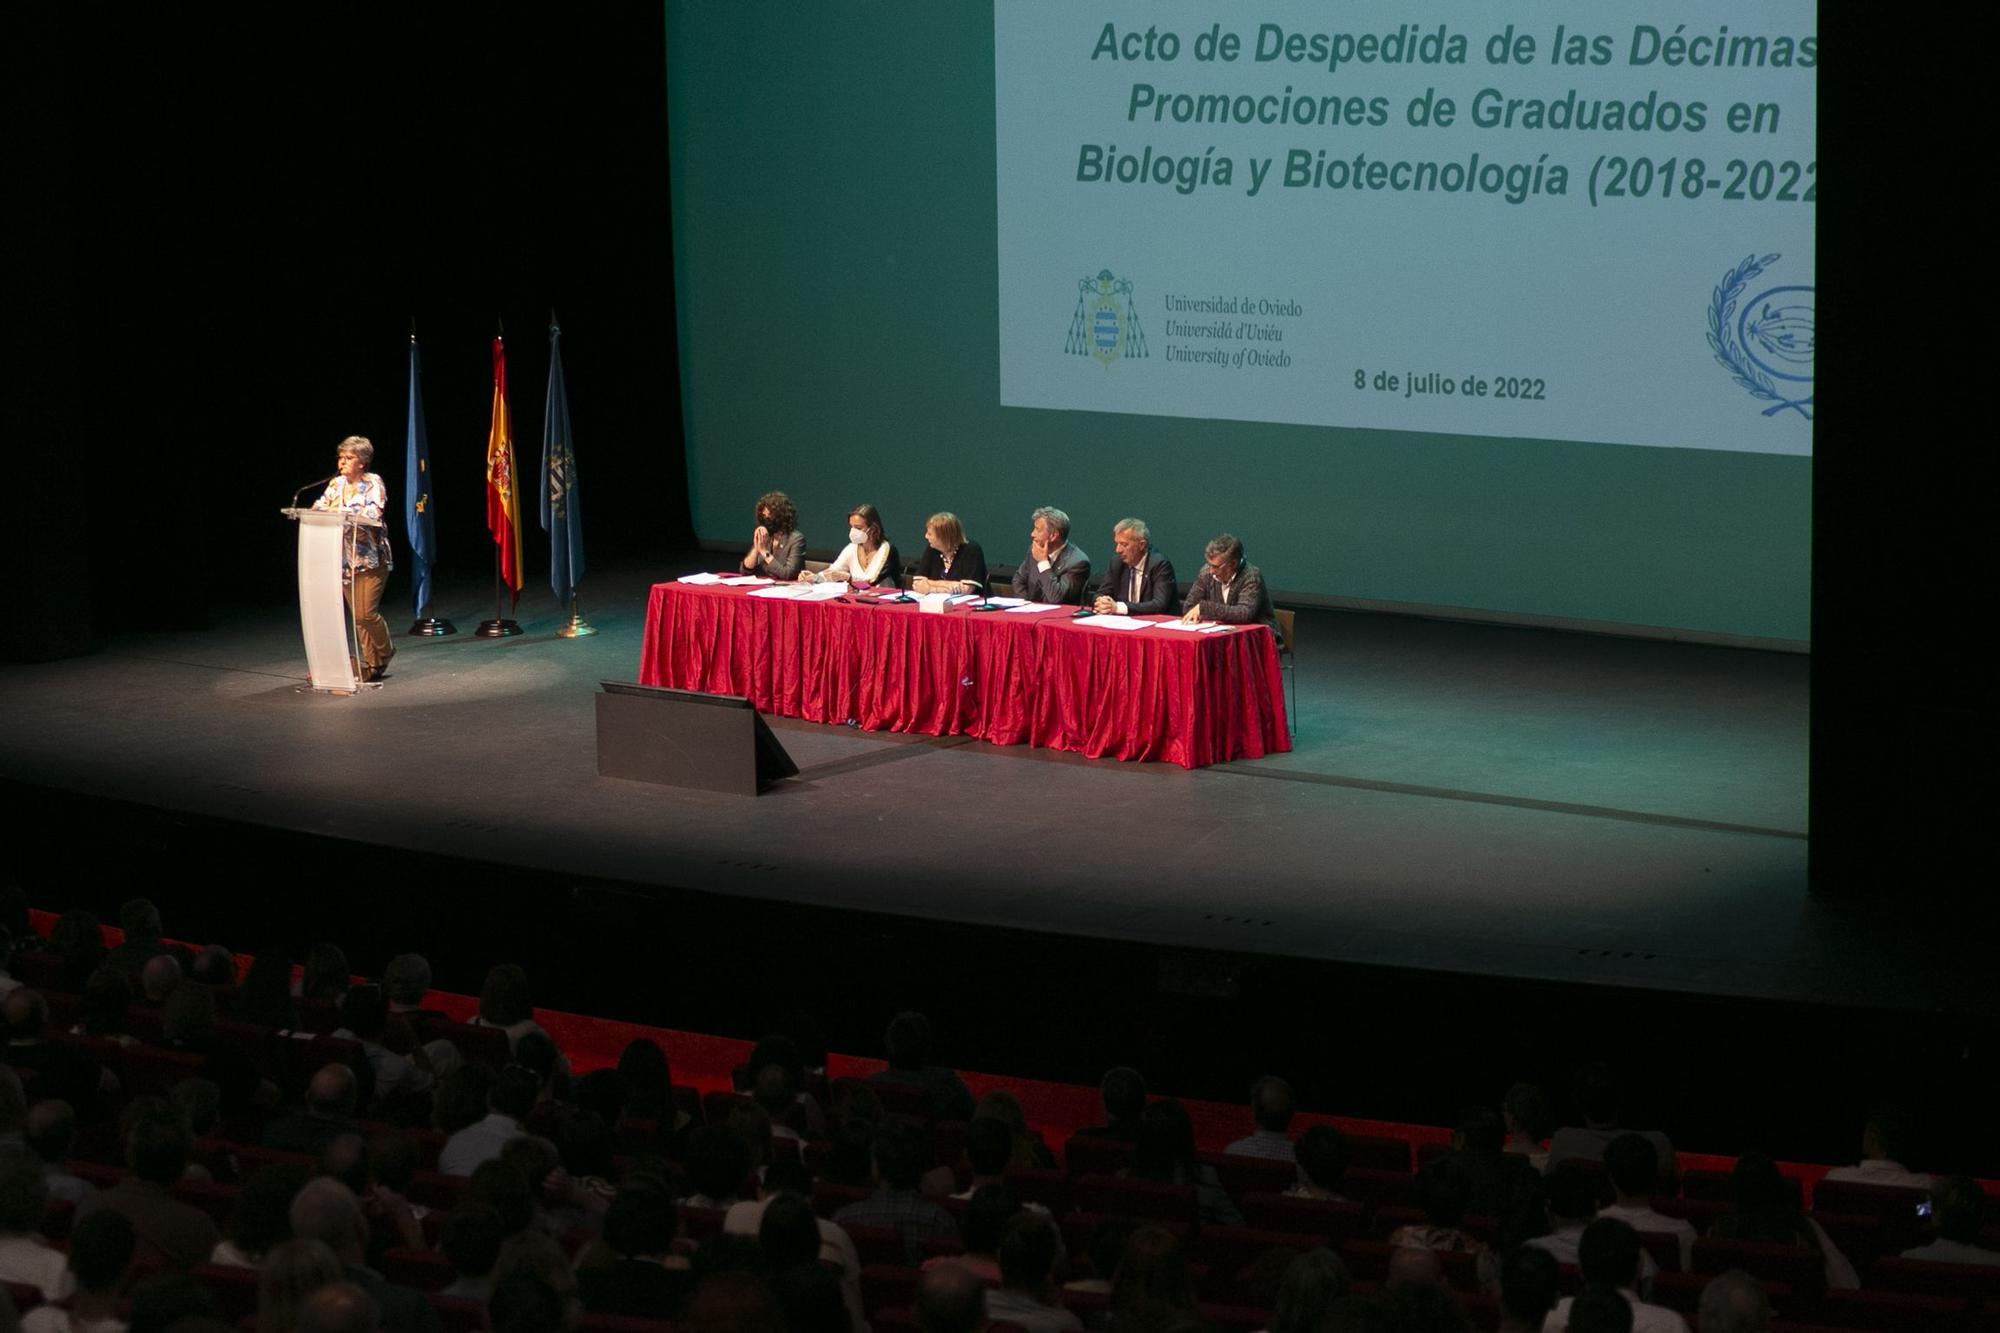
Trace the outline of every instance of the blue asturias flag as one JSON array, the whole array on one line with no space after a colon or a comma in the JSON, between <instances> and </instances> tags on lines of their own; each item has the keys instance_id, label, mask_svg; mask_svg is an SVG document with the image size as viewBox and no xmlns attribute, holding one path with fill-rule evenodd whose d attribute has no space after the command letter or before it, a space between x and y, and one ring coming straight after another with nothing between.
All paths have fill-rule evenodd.
<instances>
[{"instance_id":1,"label":"blue asturias flag","mask_svg":"<svg viewBox=\"0 0 2000 1333\"><path fill-rule=\"evenodd\" d=\"M409 386L406 430L407 436L406 521L411 562L414 616L424 618L432 595L432 573L437 547L429 469L427 433L421 395L419 346L413 331L409 347Z\"/></svg>"},{"instance_id":2,"label":"blue asturias flag","mask_svg":"<svg viewBox=\"0 0 2000 1333\"><path fill-rule=\"evenodd\" d=\"M540 521L551 542L551 585L560 605L573 597L586 571L578 501L577 470L572 448L571 425L560 353L560 329L552 320L550 328L550 358L544 421Z\"/></svg>"}]
</instances>

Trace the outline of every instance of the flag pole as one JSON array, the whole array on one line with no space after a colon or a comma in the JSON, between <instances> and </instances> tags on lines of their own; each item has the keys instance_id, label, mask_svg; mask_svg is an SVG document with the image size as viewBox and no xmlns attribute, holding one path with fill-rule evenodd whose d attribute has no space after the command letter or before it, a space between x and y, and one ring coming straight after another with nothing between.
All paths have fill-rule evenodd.
<instances>
[{"instance_id":1,"label":"flag pole","mask_svg":"<svg viewBox=\"0 0 2000 1333\"><path fill-rule=\"evenodd\" d=\"M457 634L456 626L448 619L430 615L430 599L426 598L425 606L418 608L418 616L407 632L408 636L439 637ZM413 346L417 341L417 319L413 313L410 317L410 341ZM419 504L428 503L428 494Z\"/></svg>"},{"instance_id":2,"label":"flag pole","mask_svg":"<svg viewBox=\"0 0 2000 1333\"><path fill-rule=\"evenodd\" d=\"M579 611L577 594L573 589L569 601L569 621L556 631L557 637L568 638L586 637L597 634L597 629L584 620Z\"/></svg>"},{"instance_id":3,"label":"flag pole","mask_svg":"<svg viewBox=\"0 0 2000 1333\"><path fill-rule=\"evenodd\" d=\"M483 638L499 638L520 635L523 631L518 622L506 617L503 602L504 574L503 569L503 555L501 547L496 542L494 550L495 592L495 615L493 619L479 624L475 630L475 636ZM504 317L496 317L496 340L504 342Z\"/></svg>"}]
</instances>

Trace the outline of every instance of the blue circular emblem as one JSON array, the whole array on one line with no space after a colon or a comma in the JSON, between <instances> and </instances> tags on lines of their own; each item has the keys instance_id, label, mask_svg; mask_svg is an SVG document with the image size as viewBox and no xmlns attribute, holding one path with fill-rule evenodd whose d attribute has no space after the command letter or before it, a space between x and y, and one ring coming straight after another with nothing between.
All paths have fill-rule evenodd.
<instances>
[{"instance_id":1,"label":"blue circular emblem","mask_svg":"<svg viewBox=\"0 0 2000 1333\"><path fill-rule=\"evenodd\" d=\"M1771 288L1745 302L1737 321L1738 342L1744 353L1758 368L1777 378L1798 382L1811 382L1814 378L1814 288L1809 286L1782 286Z\"/></svg>"}]
</instances>

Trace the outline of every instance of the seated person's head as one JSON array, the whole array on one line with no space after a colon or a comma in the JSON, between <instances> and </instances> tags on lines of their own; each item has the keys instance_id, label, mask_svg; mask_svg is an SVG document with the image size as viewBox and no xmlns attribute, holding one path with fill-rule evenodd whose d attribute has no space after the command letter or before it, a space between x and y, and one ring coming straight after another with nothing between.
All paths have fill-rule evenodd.
<instances>
[{"instance_id":1,"label":"seated person's head","mask_svg":"<svg viewBox=\"0 0 2000 1333\"><path fill-rule=\"evenodd\" d=\"M922 1130L898 1119L883 1123L877 1130L871 1147L875 1173L881 1184L895 1190L908 1191L917 1189L923 1173L929 1164Z\"/></svg>"},{"instance_id":2,"label":"seated person's head","mask_svg":"<svg viewBox=\"0 0 2000 1333\"><path fill-rule=\"evenodd\" d=\"M1145 1108L1148 1089L1144 1077L1135 1069L1123 1065L1106 1071L1100 1083L1100 1095L1107 1118L1114 1122L1130 1122L1136 1120Z\"/></svg>"},{"instance_id":3,"label":"seated person's head","mask_svg":"<svg viewBox=\"0 0 2000 1333\"><path fill-rule=\"evenodd\" d=\"M1470 1200L1471 1181L1466 1168L1459 1163L1448 1159L1439 1159L1428 1164L1419 1173L1416 1181L1420 1204L1430 1224L1439 1227L1459 1227Z\"/></svg>"},{"instance_id":4,"label":"seated person's head","mask_svg":"<svg viewBox=\"0 0 2000 1333\"><path fill-rule=\"evenodd\" d=\"M1307 1333L1318 1330L1329 1306L1349 1293L1351 1283L1348 1269L1338 1255L1325 1248L1316 1248L1296 1255L1286 1267L1279 1284L1270 1325L1271 1333Z\"/></svg>"},{"instance_id":5,"label":"seated person's head","mask_svg":"<svg viewBox=\"0 0 2000 1333\"><path fill-rule=\"evenodd\" d=\"M919 1012L907 1011L897 1015L891 1022L885 1034L885 1050L888 1064L893 1070L922 1070L929 1065L932 1043L932 1027L927 1017Z\"/></svg>"},{"instance_id":6,"label":"seated person's head","mask_svg":"<svg viewBox=\"0 0 2000 1333\"><path fill-rule=\"evenodd\" d=\"M100 1209L76 1223L70 1234L68 1268L74 1278L79 1293L100 1296L112 1295L120 1289L129 1273L137 1251L137 1236L131 1223L123 1214L107 1209Z\"/></svg>"},{"instance_id":7,"label":"seated person's head","mask_svg":"<svg viewBox=\"0 0 2000 1333\"><path fill-rule=\"evenodd\" d=\"M1502 1312L1522 1326L1540 1330L1558 1300L1559 1267L1554 1255L1541 1247L1522 1245L1509 1252L1502 1261L1500 1276L1500 1297Z\"/></svg>"},{"instance_id":8,"label":"seated person's head","mask_svg":"<svg viewBox=\"0 0 2000 1333\"><path fill-rule=\"evenodd\" d=\"M358 1096L358 1083L353 1069L343 1063L329 1063L317 1070L309 1082L305 1098L307 1110L316 1117L343 1120L351 1119L355 1113Z\"/></svg>"},{"instance_id":9,"label":"seated person's head","mask_svg":"<svg viewBox=\"0 0 2000 1333\"><path fill-rule=\"evenodd\" d=\"M370 983L350 988L342 1001L341 1012L342 1024L360 1039L366 1041L377 1041L386 1029L388 1014L388 1001L381 987Z\"/></svg>"},{"instance_id":10,"label":"seated person's head","mask_svg":"<svg viewBox=\"0 0 2000 1333\"><path fill-rule=\"evenodd\" d=\"M1614 1187L1621 1196L1634 1197L1650 1196L1657 1185L1659 1170L1658 1150L1650 1140L1640 1134L1628 1133L1614 1138L1605 1149L1604 1165Z\"/></svg>"},{"instance_id":11,"label":"seated person's head","mask_svg":"<svg viewBox=\"0 0 2000 1333\"><path fill-rule=\"evenodd\" d=\"M821 1246L818 1222L810 1204L800 1196L787 1191L774 1196L765 1208L759 1225L758 1240L773 1271L779 1273L818 1262Z\"/></svg>"},{"instance_id":12,"label":"seated person's head","mask_svg":"<svg viewBox=\"0 0 2000 1333\"><path fill-rule=\"evenodd\" d=\"M492 1159L476 1167L467 1183L464 1201L485 1203L495 1209L501 1220L504 1236L516 1235L533 1224L536 1211L536 1192L516 1165L500 1159Z\"/></svg>"},{"instance_id":13,"label":"seated person's head","mask_svg":"<svg viewBox=\"0 0 2000 1333\"><path fill-rule=\"evenodd\" d=\"M797 1094L791 1071L783 1064L772 1062L764 1065L754 1073L751 1086L751 1096L756 1105L762 1109L774 1124L783 1122L796 1106Z\"/></svg>"},{"instance_id":14,"label":"seated person's head","mask_svg":"<svg viewBox=\"0 0 2000 1333\"><path fill-rule=\"evenodd\" d=\"M659 1181L650 1177L634 1177L623 1182L605 1215L604 1240L614 1253L625 1258L662 1257L670 1253L678 1231L678 1207L669 1190Z\"/></svg>"},{"instance_id":15,"label":"seated person's head","mask_svg":"<svg viewBox=\"0 0 2000 1333\"><path fill-rule=\"evenodd\" d=\"M378 1333L379 1313L375 1300L355 1283L345 1280L327 1284L304 1298L297 1311L294 1333Z\"/></svg>"},{"instance_id":16,"label":"seated person's head","mask_svg":"<svg viewBox=\"0 0 2000 1333\"><path fill-rule=\"evenodd\" d=\"M1932 1224L1941 1239L1975 1245L1980 1241L1981 1219L1985 1198L1976 1181L1971 1176L1959 1175L1940 1180L1931 1190Z\"/></svg>"},{"instance_id":17,"label":"seated person's head","mask_svg":"<svg viewBox=\"0 0 2000 1333\"><path fill-rule=\"evenodd\" d=\"M1003 1285L1017 1290L1040 1291L1049 1285L1055 1264L1061 1252L1061 1237L1047 1214L1023 1209L1015 1213L1005 1226L998 1246L997 1257Z\"/></svg>"},{"instance_id":18,"label":"seated person's head","mask_svg":"<svg viewBox=\"0 0 2000 1333\"><path fill-rule=\"evenodd\" d=\"M1271 1133L1287 1133L1295 1111L1295 1095L1289 1082L1279 1076L1267 1075L1255 1080L1250 1091L1250 1108L1255 1122L1259 1130Z\"/></svg>"},{"instance_id":19,"label":"seated person's head","mask_svg":"<svg viewBox=\"0 0 2000 1333\"><path fill-rule=\"evenodd\" d=\"M138 1098L128 1105L124 1116L127 1164L141 1180L170 1186L181 1178L192 1156L193 1137L183 1116L166 1100L156 1097Z\"/></svg>"},{"instance_id":20,"label":"seated person's head","mask_svg":"<svg viewBox=\"0 0 2000 1333\"><path fill-rule=\"evenodd\" d=\"M482 1278L490 1275L505 1233L500 1215L489 1203L461 1202L444 1220L439 1239L439 1248L461 1278Z\"/></svg>"},{"instance_id":21,"label":"seated person's head","mask_svg":"<svg viewBox=\"0 0 2000 1333\"><path fill-rule=\"evenodd\" d=\"M1024 1210L1012 1186L1003 1181L981 1185L974 1190L961 1223L961 1240L966 1254L993 1255L997 1253L1001 1238L1009 1222Z\"/></svg>"},{"instance_id":22,"label":"seated person's head","mask_svg":"<svg viewBox=\"0 0 2000 1333\"><path fill-rule=\"evenodd\" d=\"M334 1136L322 1152L319 1165L319 1174L338 1181L347 1186L358 1198L368 1193L371 1177L371 1165L367 1144L360 1134L348 1132Z\"/></svg>"},{"instance_id":23,"label":"seated person's head","mask_svg":"<svg viewBox=\"0 0 2000 1333\"><path fill-rule=\"evenodd\" d=\"M382 989L389 1003L407 1008L416 1008L422 1005L430 989L432 977L430 965L422 955L412 953L395 956L386 966L382 980Z\"/></svg>"},{"instance_id":24,"label":"seated person's head","mask_svg":"<svg viewBox=\"0 0 2000 1333\"><path fill-rule=\"evenodd\" d=\"M1506 1138L1506 1120L1501 1112L1491 1107L1479 1106L1466 1109L1461 1115L1454 1135L1456 1148L1461 1151L1476 1154L1491 1154L1503 1151Z\"/></svg>"},{"instance_id":25,"label":"seated person's head","mask_svg":"<svg viewBox=\"0 0 2000 1333\"><path fill-rule=\"evenodd\" d=\"M1302 1173L1311 1184L1323 1190L1335 1193L1347 1168L1349 1151L1345 1138L1337 1129L1329 1125L1317 1125L1304 1131L1295 1145L1295 1158Z\"/></svg>"},{"instance_id":26,"label":"seated person's head","mask_svg":"<svg viewBox=\"0 0 2000 1333\"><path fill-rule=\"evenodd\" d=\"M494 1080L487 1102L492 1111L524 1123L533 1113L540 1089L540 1081L533 1071L522 1065L511 1063L500 1070Z\"/></svg>"},{"instance_id":27,"label":"seated person's head","mask_svg":"<svg viewBox=\"0 0 2000 1333\"><path fill-rule=\"evenodd\" d=\"M1588 1284L1614 1288L1629 1288L1635 1285L1639 1276L1642 1248L1636 1230L1628 1223L1616 1218L1598 1218L1585 1227L1578 1246L1578 1260L1584 1281Z\"/></svg>"},{"instance_id":28,"label":"seated person's head","mask_svg":"<svg viewBox=\"0 0 2000 1333\"><path fill-rule=\"evenodd\" d=\"M990 1178L1000 1176L1011 1162L1014 1149L1013 1131L1004 1121L992 1116L976 1116L968 1125L965 1134L964 1149L975 1177Z\"/></svg>"},{"instance_id":29,"label":"seated person's head","mask_svg":"<svg viewBox=\"0 0 2000 1333\"><path fill-rule=\"evenodd\" d=\"M1559 1162L1552 1167L1545 1178L1544 1195L1549 1217L1556 1223L1579 1223L1594 1217L1597 1210L1596 1190L1590 1175L1582 1168L1571 1162Z\"/></svg>"},{"instance_id":30,"label":"seated person's head","mask_svg":"<svg viewBox=\"0 0 2000 1333\"><path fill-rule=\"evenodd\" d=\"M914 1306L915 1321L921 1333L977 1333L986 1323L984 1282L971 1270L959 1264L943 1264L924 1273Z\"/></svg>"},{"instance_id":31,"label":"seated person's head","mask_svg":"<svg viewBox=\"0 0 2000 1333\"><path fill-rule=\"evenodd\" d=\"M338 1181L328 1177L318 1177L308 1182L292 1202L289 1214L292 1232L296 1238L318 1240L345 1262L357 1262L366 1249L370 1233L366 1218L354 1193Z\"/></svg>"},{"instance_id":32,"label":"seated person's head","mask_svg":"<svg viewBox=\"0 0 2000 1333\"><path fill-rule=\"evenodd\" d=\"M1767 1333L1772 1315L1769 1296L1762 1283L1740 1269L1733 1269L1714 1278L1704 1287L1700 1299L1697 1325L1701 1333Z\"/></svg>"},{"instance_id":33,"label":"seated person's head","mask_svg":"<svg viewBox=\"0 0 2000 1333\"><path fill-rule=\"evenodd\" d=\"M1551 1119L1547 1095L1539 1084L1523 1081L1511 1085L1503 1101L1502 1114L1510 1133L1518 1134L1537 1144L1549 1136Z\"/></svg>"},{"instance_id":34,"label":"seated person's head","mask_svg":"<svg viewBox=\"0 0 2000 1333\"><path fill-rule=\"evenodd\" d=\"M724 1126L709 1125L697 1130L689 1137L685 1157L686 1169L697 1193L715 1201L736 1198L741 1191L752 1167L750 1152L741 1139Z\"/></svg>"},{"instance_id":35,"label":"seated person's head","mask_svg":"<svg viewBox=\"0 0 2000 1333\"><path fill-rule=\"evenodd\" d=\"M1634 1314L1631 1304L1621 1292L1611 1287L1592 1285L1587 1287L1571 1302L1567 1326L1571 1333L1633 1333Z\"/></svg>"}]
</instances>

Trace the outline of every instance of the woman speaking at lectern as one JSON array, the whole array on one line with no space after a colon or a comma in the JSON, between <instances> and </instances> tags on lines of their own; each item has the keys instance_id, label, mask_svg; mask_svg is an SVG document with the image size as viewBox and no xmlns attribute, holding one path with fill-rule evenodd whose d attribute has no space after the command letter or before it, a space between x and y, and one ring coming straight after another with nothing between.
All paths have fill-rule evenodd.
<instances>
[{"instance_id":1,"label":"woman speaking at lectern","mask_svg":"<svg viewBox=\"0 0 2000 1333\"><path fill-rule=\"evenodd\" d=\"M394 560L386 528L354 526L343 553L343 575L354 625L364 681L381 679L394 652L386 622L379 612L382 591ZM366 437L349 436L338 445L338 473L312 507L382 521L387 507L386 487L380 476L368 470L373 458L373 445Z\"/></svg>"}]
</instances>

